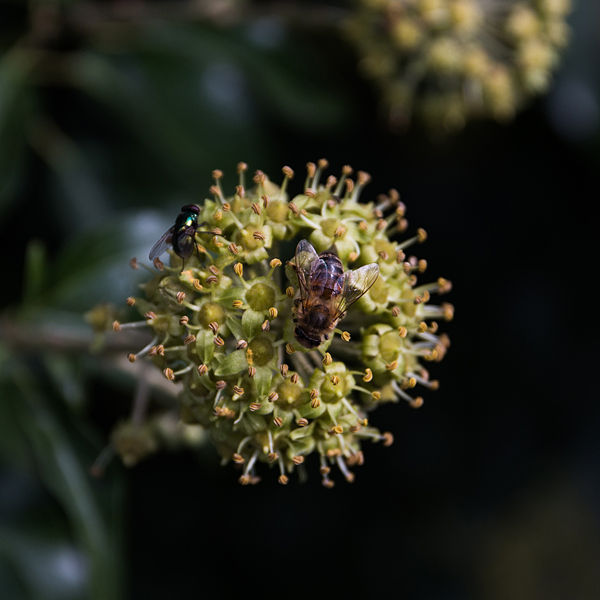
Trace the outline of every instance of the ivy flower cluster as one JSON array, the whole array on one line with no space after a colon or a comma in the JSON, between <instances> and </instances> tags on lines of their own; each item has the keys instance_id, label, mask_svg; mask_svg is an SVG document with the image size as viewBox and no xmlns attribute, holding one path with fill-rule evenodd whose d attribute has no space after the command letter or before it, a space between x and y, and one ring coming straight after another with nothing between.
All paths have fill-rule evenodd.
<instances>
[{"instance_id":1,"label":"ivy flower cluster","mask_svg":"<svg viewBox=\"0 0 600 600\"><path fill-rule=\"evenodd\" d=\"M528 98L548 89L552 70L557 66L561 49L568 43L569 29L566 20L571 7L571 0L359 0L359 6L346 23L347 34L359 52L362 71L379 85L391 122L397 126L405 126L415 114L434 127L457 129L474 117L490 117L501 120L512 117Z\"/></svg>"},{"instance_id":2,"label":"ivy flower cluster","mask_svg":"<svg viewBox=\"0 0 600 600\"><path fill-rule=\"evenodd\" d=\"M419 282L428 265L406 251L427 238L423 229L408 237L404 205L395 189L365 204L359 200L370 175L344 166L340 177L326 176L327 160L309 163L302 193L290 200L287 189L294 172L285 166L280 186L258 170L247 185L247 164L238 164L239 183L231 196L222 190L222 171L215 170L211 196L200 205L195 253L184 262L171 250L168 265L156 258L152 267L133 259L132 267L151 270L151 276L141 287L143 294L126 300L144 319L129 323L113 322L112 329L147 328L153 337L145 347L129 356L129 361L150 360L168 380L179 386L180 419L189 426L200 425L208 434L223 459L239 466L241 484L257 483L260 463L274 467L280 484L286 484L291 473L300 469L311 454L317 456L323 485L333 486L332 469L338 469L346 480L353 481L352 467L363 464L363 442L369 440L391 445L393 436L372 426L367 414L381 403L403 400L416 409L424 403L417 388L437 389L425 365L443 359L450 341L438 331L438 320L451 320L454 311L449 303L431 303L431 295L449 292L450 282L443 278ZM296 242L306 238L319 253L334 247L346 270L377 262L381 275L367 293L352 306L337 330L316 349L306 349L294 339L294 300L298 294L298 282L292 264ZM132 456L122 425L114 449L127 448L130 464L156 448L156 443L137 444L141 456Z\"/></svg>"}]
</instances>

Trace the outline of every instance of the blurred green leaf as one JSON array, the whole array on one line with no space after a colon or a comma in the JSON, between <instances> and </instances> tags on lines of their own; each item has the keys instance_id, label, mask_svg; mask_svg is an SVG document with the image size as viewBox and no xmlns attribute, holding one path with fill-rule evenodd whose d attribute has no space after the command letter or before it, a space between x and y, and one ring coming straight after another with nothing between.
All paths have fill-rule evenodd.
<instances>
[{"instance_id":1,"label":"blurred green leaf","mask_svg":"<svg viewBox=\"0 0 600 600\"><path fill-rule=\"evenodd\" d=\"M157 151L156 159L163 160L168 155L169 161L194 169L200 162L206 162L207 156L201 143L192 137L184 124L180 124L170 110L160 106L157 102L150 83L142 78L140 73L127 73L127 69L119 69L105 56L84 51L79 53L70 63L70 73L71 83L110 108L118 116L122 119L122 123L133 131L148 149Z\"/></svg>"},{"instance_id":2,"label":"blurred green leaf","mask_svg":"<svg viewBox=\"0 0 600 600\"><path fill-rule=\"evenodd\" d=\"M28 119L34 105L34 93L27 83L34 61L32 55L25 51L17 49L7 53L0 59L0 208L0 218L10 202L15 199L14 195L18 187L23 170L23 161L25 153L26 141L25 133Z\"/></svg>"},{"instance_id":3,"label":"blurred green leaf","mask_svg":"<svg viewBox=\"0 0 600 600\"><path fill-rule=\"evenodd\" d=\"M78 367L74 360L60 353L50 353L46 352L43 356L43 361L49 375L58 393L68 407L76 413L80 413L84 405L85 399L85 394L83 376L81 371Z\"/></svg>"},{"instance_id":4,"label":"blurred green leaf","mask_svg":"<svg viewBox=\"0 0 600 600\"><path fill-rule=\"evenodd\" d=\"M24 276L24 290L23 299L25 303L34 303L39 296L43 289L45 280L45 275L47 267L46 262L46 253L45 248L42 242L38 240L31 240L26 249Z\"/></svg>"},{"instance_id":5,"label":"blurred green leaf","mask_svg":"<svg viewBox=\"0 0 600 600\"><path fill-rule=\"evenodd\" d=\"M27 598L31 600L78 600L86 597L85 590L88 566L84 555L70 544L68 539L57 538L55 534L49 539L38 531L32 532L24 532L22 526L17 530L12 527L0 527L0 554L6 562L6 576L15 588L20 583L21 588L17 596L8 594L3 581L0 589L6 598Z\"/></svg>"},{"instance_id":6,"label":"blurred green leaf","mask_svg":"<svg viewBox=\"0 0 600 600\"><path fill-rule=\"evenodd\" d=\"M90 562L90 581L89 598L96 600L114 599L119 597L119 573L116 549L109 536L110 528L105 523L86 468L82 464L59 420L47 405L45 398L38 388L33 375L23 364L15 364L12 369L12 378L21 395L18 401L20 425L30 444L41 477L47 487L59 501L67 513L76 535Z\"/></svg>"},{"instance_id":7,"label":"blurred green leaf","mask_svg":"<svg viewBox=\"0 0 600 600\"><path fill-rule=\"evenodd\" d=\"M104 221L100 227L82 232L76 231L61 253L46 271L46 285L38 298L38 302L46 307L82 312L101 302L114 302L123 303L126 297L134 293L141 274L131 269L129 262L132 257L138 255L143 261L153 243L163 233L167 226L155 213L140 212L135 215L116 215L113 219Z\"/></svg>"},{"instance_id":8,"label":"blurred green leaf","mask_svg":"<svg viewBox=\"0 0 600 600\"><path fill-rule=\"evenodd\" d=\"M275 49L267 49L251 44L241 29L219 30L197 25L184 25L166 22L155 22L140 31L141 36L131 38L141 51L145 48L160 52L164 60L171 56L174 61L185 60L205 67L220 63L229 63L238 67L254 93L267 105L269 112L274 111L298 128L329 129L340 127L348 115L348 97L335 86L330 72L320 71L319 63L308 59L298 60L298 39L292 44ZM304 51L309 53L313 50L307 39Z\"/></svg>"},{"instance_id":9,"label":"blurred green leaf","mask_svg":"<svg viewBox=\"0 0 600 600\"><path fill-rule=\"evenodd\" d=\"M64 228L89 228L104 218L107 212L106 194L100 178L76 142L68 137L51 119L45 116L38 115L29 123L29 134L31 143L52 169L57 185L58 201L54 203Z\"/></svg>"}]
</instances>

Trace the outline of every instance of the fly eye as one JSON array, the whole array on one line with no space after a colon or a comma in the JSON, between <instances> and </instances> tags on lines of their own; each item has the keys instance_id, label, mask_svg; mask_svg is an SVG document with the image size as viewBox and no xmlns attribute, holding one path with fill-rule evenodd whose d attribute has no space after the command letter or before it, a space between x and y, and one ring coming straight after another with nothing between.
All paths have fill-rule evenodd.
<instances>
[{"instance_id":1,"label":"fly eye","mask_svg":"<svg viewBox=\"0 0 600 600\"><path fill-rule=\"evenodd\" d=\"M195 214L199 214L200 210L199 206L195 204L189 204L191 205L186 205L181 208L181 212L194 212Z\"/></svg>"}]
</instances>

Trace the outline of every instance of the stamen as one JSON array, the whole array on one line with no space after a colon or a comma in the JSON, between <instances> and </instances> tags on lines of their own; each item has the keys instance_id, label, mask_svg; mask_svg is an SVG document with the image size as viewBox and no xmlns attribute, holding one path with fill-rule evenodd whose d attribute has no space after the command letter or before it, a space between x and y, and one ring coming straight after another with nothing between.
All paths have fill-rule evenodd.
<instances>
[{"instance_id":1,"label":"stamen","mask_svg":"<svg viewBox=\"0 0 600 600\"><path fill-rule=\"evenodd\" d=\"M335 457L339 468L346 480L350 483L354 482L355 477L353 473L348 470L346 465L342 457L339 455Z\"/></svg>"}]
</instances>

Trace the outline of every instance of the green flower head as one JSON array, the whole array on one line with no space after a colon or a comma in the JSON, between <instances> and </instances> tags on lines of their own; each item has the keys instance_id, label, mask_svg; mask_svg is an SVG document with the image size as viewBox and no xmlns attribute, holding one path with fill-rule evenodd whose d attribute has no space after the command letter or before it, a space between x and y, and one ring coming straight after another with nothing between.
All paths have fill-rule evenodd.
<instances>
[{"instance_id":1,"label":"green flower head","mask_svg":"<svg viewBox=\"0 0 600 600\"><path fill-rule=\"evenodd\" d=\"M362 443L368 440L391 444L393 435L370 426L367 414L382 402L403 400L416 409L423 401L413 387L436 388L423 364L442 359L449 344L447 336L438 334L438 320L452 318L451 304L431 304L431 294L448 292L451 284L442 277L426 284L419 281L427 267L426 262L406 253L409 247L427 239L424 229L401 241L408 227L399 193L393 189L369 202L359 201L370 176L345 166L339 178L324 175L328 162L309 163L302 193L290 199L287 189L294 172L286 166L279 186L258 170L247 186L245 163L238 164L239 182L232 195L226 195L221 187L222 173L214 170L211 195L198 208L197 228L193 232L194 253L183 258L170 248L168 265L156 258L139 297L129 297L127 303L137 309L144 320L132 323L113 322L115 331L141 326L150 330L152 339L143 349L128 356L132 362L146 357L170 381L177 385L180 420L188 427L202 427L224 459L239 466L241 484L258 482L261 462L275 469L281 484L312 455L316 455L324 486L332 487L331 467L336 467L349 482L355 478L350 468L363 463ZM376 279L357 301L346 307L314 349L298 343L296 326L308 285L295 257L296 244L304 238L316 253L330 252L343 280L354 281L348 274L366 265ZM157 448L160 440L152 437L155 428L120 424L112 440L128 465ZM342 288L320 288L308 280L311 292L334 307Z\"/></svg>"},{"instance_id":2,"label":"green flower head","mask_svg":"<svg viewBox=\"0 0 600 600\"><path fill-rule=\"evenodd\" d=\"M438 130L459 128L472 118L487 117L503 120L510 118L532 96L546 90L561 53L569 38L569 28L566 20L571 8L571 0L360 0L354 12L346 22L346 33L359 54L359 65L364 74L377 84L383 97L383 102L393 125L404 126L416 115Z\"/></svg>"}]
</instances>

